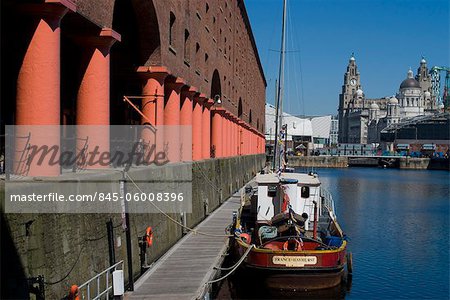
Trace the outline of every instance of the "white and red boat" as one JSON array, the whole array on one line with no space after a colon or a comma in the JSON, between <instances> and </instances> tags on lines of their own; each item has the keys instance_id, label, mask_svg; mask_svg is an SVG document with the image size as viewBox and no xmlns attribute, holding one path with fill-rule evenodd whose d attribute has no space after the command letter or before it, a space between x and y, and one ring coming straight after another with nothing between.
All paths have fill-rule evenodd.
<instances>
[{"instance_id":1,"label":"white and red boat","mask_svg":"<svg viewBox=\"0 0 450 300\"><path fill-rule=\"evenodd\" d=\"M232 251L237 260L236 265L249 270L252 281L270 288L299 291L324 289L338 286L352 270L351 255L347 253L347 241L337 221L332 196L324 190L316 174L287 173L286 162L286 149L283 150L283 143L286 139L287 127L283 122L282 103L284 84L284 71L286 16L287 4L284 0L279 76L276 101L275 122L275 136L273 166L273 173L259 174L242 195L240 208L233 221L232 230L233 234Z\"/></svg>"},{"instance_id":2,"label":"white and red boat","mask_svg":"<svg viewBox=\"0 0 450 300\"><path fill-rule=\"evenodd\" d=\"M242 260L242 267L248 270L259 281L263 281L266 287L286 290L312 290L329 288L339 285L351 271L351 255L347 254L347 242L336 218L333 201L330 194L323 189L316 174L287 173L275 174L258 174L253 183L247 187L247 191L241 200L241 205L233 224L234 234L232 249L238 260Z\"/></svg>"}]
</instances>

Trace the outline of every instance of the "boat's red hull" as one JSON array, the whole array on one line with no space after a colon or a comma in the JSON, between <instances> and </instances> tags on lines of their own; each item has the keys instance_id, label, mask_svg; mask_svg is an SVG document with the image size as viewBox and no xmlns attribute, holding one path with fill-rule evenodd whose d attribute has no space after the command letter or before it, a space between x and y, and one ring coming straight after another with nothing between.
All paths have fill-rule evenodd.
<instances>
[{"instance_id":1,"label":"boat's red hull","mask_svg":"<svg viewBox=\"0 0 450 300\"><path fill-rule=\"evenodd\" d=\"M252 249L244 261L244 267L262 280L268 288L292 290L313 290L330 288L338 285L342 282L346 261L346 242L339 249L327 250L315 250L289 251L261 249ZM248 245L240 241L236 241L235 245L240 258L248 248Z\"/></svg>"}]
</instances>

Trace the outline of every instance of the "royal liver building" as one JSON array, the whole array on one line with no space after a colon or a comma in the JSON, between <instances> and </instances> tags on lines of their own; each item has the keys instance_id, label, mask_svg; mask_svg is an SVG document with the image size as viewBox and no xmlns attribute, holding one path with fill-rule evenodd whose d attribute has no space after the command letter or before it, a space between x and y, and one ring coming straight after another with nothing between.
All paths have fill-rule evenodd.
<instances>
[{"instance_id":1,"label":"royal liver building","mask_svg":"<svg viewBox=\"0 0 450 300\"><path fill-rule=\"evenodd\" d=\"M435 98L432 94L431 77L428 71L426 59L422 58L415 78L412 70L408 70L406 79L400 84L399 90L395 96L371 99L366 98L361 86L360 79L360 74L357 69L356 61L353 53L349 60L346 73L344 75L344 83L342 87L342 91L339 97L339 143L358 143L363 144L379 142L379 137L381 130L393 123L397 123L403 120L421 115L434 114L438 109Z\"/></svg>"}]
</instances>

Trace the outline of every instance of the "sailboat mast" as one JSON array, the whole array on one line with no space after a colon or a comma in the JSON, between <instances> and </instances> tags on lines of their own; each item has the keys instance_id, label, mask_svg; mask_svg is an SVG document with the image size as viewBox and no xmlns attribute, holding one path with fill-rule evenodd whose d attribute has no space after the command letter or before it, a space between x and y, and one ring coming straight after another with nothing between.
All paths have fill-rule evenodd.
<instances>
[{"instance_id":1,"label":"sailboat mast","mask_svg":"<svg viewBox=\"0 0 450 300\"><path fill-rule=\"evenodd\" d=\"M278 171L281 167L281 155L280 157L281 144L279 150L279 132L282 127L282 102L284 87L284 74L285 52L285 42L286 24L286 20L287 0L283 0L283 14L282 25L281 48L280 53L279 78L277 94L276 105L276 114L275 121L276 119L275 134L274 159L274 171Z\"/></svg>"}]
</instances>

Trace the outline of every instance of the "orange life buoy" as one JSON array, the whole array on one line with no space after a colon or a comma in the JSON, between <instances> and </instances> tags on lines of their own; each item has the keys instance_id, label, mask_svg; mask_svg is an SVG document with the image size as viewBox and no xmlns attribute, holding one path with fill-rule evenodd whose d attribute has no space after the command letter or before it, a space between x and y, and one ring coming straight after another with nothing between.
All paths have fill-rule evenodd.
<instances>
[{"instance_id":1,"label":"orange life buoy","mask_svg":"<svg viewBox=\"0 0 450 300\"><path fill-rule=\"evenodd\" d=\"M289 248L289 243L290 241L294 241L295 242L295 246L294 250L297 251L301 251L302 249L302 243L296 239L291 239L293 240L287 240L283 245L283 250L288 250Z\"/></svg>"},{"instance_id":2,"label":"orange life buoy","mask_svg":"<svg viewBox=\"0 0 450 300\"><path fill-rule=\"evenodd\" d=\"M241 240L248 244L250 244L251 240L251 236L250 235L246 233L244 233L240 234L240 236Z\"/></svg>"},{"instance_id":3,"label":"orange life buoy","mask_svg":"<svg viewBox=\"0 0 450 300\"><path fill-rule=\"evenodd\" d=\"M153 243L153 234L152 227L148 226L146 230L146 234L145 238L146 240L147 246L151 246Z\"/></svg>"},{"instance_id":4,"label":"orange life buoy","mask_svg":"<svg viewBox=\"0 0 450 300\"><path fill-rule=\"evenodd\" d=\"M79 294L79 290L77 285L72 285L70 289L69 296L68 294L68 299L73 300L80 300Z\"/></svg>"}]
</instances>

